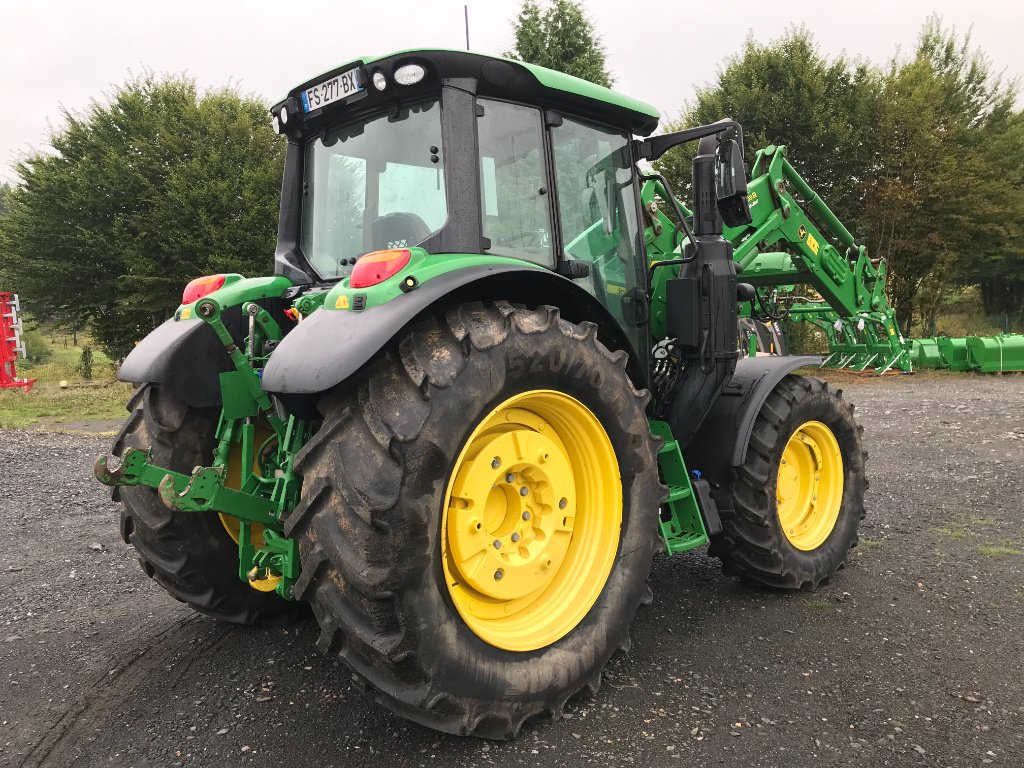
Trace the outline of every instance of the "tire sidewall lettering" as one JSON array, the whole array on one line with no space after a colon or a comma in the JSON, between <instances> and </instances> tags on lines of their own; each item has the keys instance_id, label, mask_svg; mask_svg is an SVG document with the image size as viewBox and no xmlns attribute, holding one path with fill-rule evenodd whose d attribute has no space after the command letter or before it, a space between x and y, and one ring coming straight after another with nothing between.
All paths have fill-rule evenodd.
<instances>
[{"instance_id":1,"label":"tire sidewall lettering","mask_svg":"<svg viewBox=\"0 0 1024 768\"><path fill-rule=\"evenodd\" d=\"M599 367L589 371L587 361L571 357L562 347L546 350L517 350L510 352L506 360L508 377L512 379L522 379L531 374L553 373L586 383L594 389L600 389L605 383L605 374Z\"/></svg>"}]
</instances>

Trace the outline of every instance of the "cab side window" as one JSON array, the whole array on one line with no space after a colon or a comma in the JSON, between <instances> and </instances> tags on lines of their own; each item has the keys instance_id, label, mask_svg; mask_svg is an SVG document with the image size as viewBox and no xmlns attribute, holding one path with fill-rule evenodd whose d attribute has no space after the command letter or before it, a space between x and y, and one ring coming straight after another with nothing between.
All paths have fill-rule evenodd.
<instances>
[{"instance_id":1,"label":"cab side window","mask_svg":"<svg viewBox=\"0 0 1024 768\"><path fill-rule=\"evenodd\" d=\"M546 187L543 142L543 127L541 111L535 108L478 98L477 103L484 110L477 122L481 181L481 206L483 213L483 235L490 243L487 252L495 255L513 257L549 267L554 266L548 191Z\"/></svg>"},{"instance_id":2,"label":"cab side window","mask_svg":"<svg viewBox=\"0 0 1024 768\"><path fill-rule=\"evenodd\" d=\"M566 258L591 263L591 276L576 282L594 294L625 327L635 326L640 320L636 313L636 289L643 285L644 268L637 214L635 185L627 136L605 128L564 117L562 124L551 130L558 197L558 212Z\"/></svg>"}]
</instances>

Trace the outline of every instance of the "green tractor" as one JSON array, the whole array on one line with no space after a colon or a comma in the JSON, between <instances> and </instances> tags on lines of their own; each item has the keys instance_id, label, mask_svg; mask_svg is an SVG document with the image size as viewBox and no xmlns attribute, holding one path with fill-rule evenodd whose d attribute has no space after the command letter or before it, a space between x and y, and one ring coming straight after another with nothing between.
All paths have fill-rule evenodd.
<instances>
[{"instance_id":1,"label":"green tractor","mask_svg":"<svg viewBox=\"0 0 1024 768\"><path fill-rule=\"evenodd\" d=\"M274 277L213 275L190 282L175 314L138 345L122 366L120 378L141 384L111 456L97 459L96 474L122 503L121 528L147 573L175 597L208 616L240 623L287 623L313 607L323 651L339 656L380 703L419 723L447 732L511 739L530 718L558 719L570 697L598 690L605 662L630 644L629 626L639 606L652 600L647 581L656 552L678 553L708 543L725 568L748 582L786 589L815 588L845 564L863 514L865 456L852 408L821 381L792 373L815 358L740 357L737 300L751 300L722 229L750 222L741 126L730 120L649 138L660 120L654 108L596 85L528 64L464 52L414 50L348 64L295 88L271 113L287 144ZM699 141L693 164L693 215L682 207L663 178L643 168L674 146Z\"/></svg>"}]
</instances>

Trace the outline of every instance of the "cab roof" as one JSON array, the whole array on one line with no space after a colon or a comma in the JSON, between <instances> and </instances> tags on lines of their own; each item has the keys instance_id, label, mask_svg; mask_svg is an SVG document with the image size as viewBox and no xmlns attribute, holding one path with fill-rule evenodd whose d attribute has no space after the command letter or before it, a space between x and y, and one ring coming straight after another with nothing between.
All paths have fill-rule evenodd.
<instances>
[{"instance_id":1,"label":"cab roof","mask_svg":"<svg viewBox=\"0 0 1024 768\"><path fill-rule=\"evenodd\" d=\"M387 79L390 99L404 95L415 96L417 92L437 88L444 84L475 88L479 95L507 99L574 114L600 122L628 129L636 135L649 136L658 125L660 114L653 106L591 82L553 70L510 59L469 52L438 49L411 49L376 57L362 57L309 80L290 91L288 101L296 105L306 89L356 67L361 68L367 92L375 91L370 81L375 72L382 71ZM393 79L394 70L411 63L418 63L426 69L426 76L419 87L396 85Z\"/></svg>"}]
</instances>

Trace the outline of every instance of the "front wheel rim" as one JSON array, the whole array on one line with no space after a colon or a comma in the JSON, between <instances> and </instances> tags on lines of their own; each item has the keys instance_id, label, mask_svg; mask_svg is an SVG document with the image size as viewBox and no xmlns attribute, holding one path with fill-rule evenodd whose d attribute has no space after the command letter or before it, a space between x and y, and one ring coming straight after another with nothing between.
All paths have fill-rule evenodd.
<instances>
[{"instance_id":1,"label":"front wheel rim","mask_svg":"<svg viewBox=\"0 0 1024 768\"><path fill-rule=\"evenodd\" d=\"M532 651L549 645L572 631L596 603L612 569L618 549L623 510L622 493L618 464L611 441L597 417L574 397L552 390L532 390L509 398L492 410L471 433L452 469L442 511L441 532L442 564L448 592L458 613L473 632L490 645L510 651Z\"/></svg>"},{"instance_id":2,"label":"front wheel rim","mask_svg":"<svg viewBox=\"0 0 1024 768\"><path fill-rule=\"evenodd\" d=\"M790 437L782 453L776 484L777 511L781 527L790 544L799 550L810 551L820 546L831 534L837 522L842 504L844 481L844 465L838 441L829 427L820 421L808 421L799 426Z\"/></svg>"}]
</instances>

